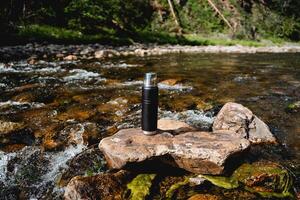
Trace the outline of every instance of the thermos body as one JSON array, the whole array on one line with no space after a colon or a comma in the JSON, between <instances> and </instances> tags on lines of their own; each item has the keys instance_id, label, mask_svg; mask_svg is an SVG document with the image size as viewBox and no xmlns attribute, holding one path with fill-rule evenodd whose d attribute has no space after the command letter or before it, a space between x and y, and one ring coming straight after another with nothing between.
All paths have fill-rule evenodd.
<instances>
[{"instance_id":1,"label":"thermos body","mask_svg":"<svg viewBox=\"0 0 300 200\"><path fill-rule=\"evenodd\" d=\"M156 86L148 86L150 87L143 86L142 91L142 130L148 132L155 132L157 129L157 123L158 105L158 87Z\"/></svg>"},{"instance_id":2,"label":"thermos body","mask_svg":"<svg viewBox=\"0 0 300 200\"><path fill-rule=\"evenodd\" d=\"M158 104L158 94L157 79L157 75L154 73L147 73L145 74L144 83L142 89L142 118L141 123L142 129L144 134L148 135L152 135L156 133L157 128L157 124Z\"/></svg>"}]
</instances>

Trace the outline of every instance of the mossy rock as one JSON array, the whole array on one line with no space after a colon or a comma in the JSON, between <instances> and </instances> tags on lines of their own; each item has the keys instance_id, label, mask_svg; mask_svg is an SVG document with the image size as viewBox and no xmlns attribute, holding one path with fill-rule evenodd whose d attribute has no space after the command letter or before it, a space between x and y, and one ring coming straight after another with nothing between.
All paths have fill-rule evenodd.
<instances>
[{"instance_id":1,"label":"mossy rock","mask_svg":"<svg viewBox=\"0 0 300 200\"><path fill-rule=\"evenodd\" d=\"M287 106L286 110L290 112L298 112L300 109L300 101L299 101L292 103Z\"/></svg>"},{"instance_id":2,"label":"mossy rock","mask_svg":"<svg viewBox=\"0 0 300 200\"><path fill-rule=\"evenodd\" d=\"M152 185L152 182L156 176L156 174L140 174L134 178L128 185L127 183L127 188L131 191L129 199L134 200L144 200L150 193L150 189Z\"/></svg>"},{"instance_id":3,"label":"mossy rock","mask_svg":"<svg viewBox=\"0 0 300 200\"><path fill-rule=\"evenodd\" d=\"M288 197L293 198L294 196L291 191L293 184L293 179L286 169L279 165L275 163L267 162L259 162L251 164L243 164L233 173L231 177L226 177L206 175L200 175L204 178L209 181L213 184L220 187L228 189L232 189L240 187L244 187L248 191L259 194L263 197L271 197L284 198Z\"/></svg>"}]
</instances>

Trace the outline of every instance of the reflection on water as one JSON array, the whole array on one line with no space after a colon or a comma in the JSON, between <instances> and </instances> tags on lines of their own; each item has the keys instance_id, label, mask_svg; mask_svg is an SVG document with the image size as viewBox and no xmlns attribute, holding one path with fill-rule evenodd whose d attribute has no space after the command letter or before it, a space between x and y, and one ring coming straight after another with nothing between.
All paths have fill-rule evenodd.
<instances>
[{"instance_id":1,"label":"reflection on water","mask_svg":"<svg viewBox=\"0 0 300 200\"><path fill-rule=\"evenodd\" d=\"M182 54L178 55L174 54L154 57L134 57L123 59L115 59L108 61L69 62L41 61L34 65L30 65L25 62L5 63L0 63L0 120L25 124L25 127L0 136L0 186L4 195L22 190L25 196L35 198L48 197L52 195L52 190L60 196L62 191L55 187L55 180L64 169L68 168L68 161L88 147L98 143L102 137L115 133L118 128L133 127L139 126L140 108L140 93L143 76L145 72L153 71L158 73L159 81L165 81L159 84L160 90L160 116L183 120L203 130L209 129L215 113L221 105L229 101L235 101L248 107L269 125L278 138L287 148L291 155L286 161L299 175L300 157L300 112L290 112L286 109L289 104L300 100L300 54ZM28 164L26 160L35 160L34 166ZM30 172L35 170L37 178ZM39 192L33 192L37 187Z\"/></svg>"}]
</instances>

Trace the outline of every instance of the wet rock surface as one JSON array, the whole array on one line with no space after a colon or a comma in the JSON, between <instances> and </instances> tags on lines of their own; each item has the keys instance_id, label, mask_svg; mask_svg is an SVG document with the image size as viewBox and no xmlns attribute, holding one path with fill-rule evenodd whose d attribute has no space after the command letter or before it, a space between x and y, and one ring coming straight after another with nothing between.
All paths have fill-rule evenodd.
<instances>
[{"instance_id":1,"label":"wet rock surface","mask_svg":"<svg viewBox=\"0 0 300 200\"><path fill-rule=\"evenodd\" d=\"M213 125L213 131L216 132L226 130L233 131L242 138L248 139L252 143L256 144L263 143L276 143L276 139L269 129L269 128L265 123L252 113L249 109L245 107L240 104L234 103L226 103L217 115Z\"/></svg>"},{"instance_id":2,"label":"wet rock surface","mask_svg":"<svg viewBox=\"0 0 300 200\"><path fill-rule=\"evenodd\" d=\"M13 132L17 131L25 127L23 123L10 122L4 121L0 121L0 137L10 133Z\"/></svg>"},{"instance_id":3,"label":"wet rock surface","mask_svg":"<svg viewBox=\"0 0 300 200\"><path fill-rule=\"evenodd\" d=\"M67 162L68 168L64 169L57 183L60 187L63 187L67 185L73 177L78 176L92 176L101 173L105 172L107 169L106 163L104 159L104 157L100 151L97 147L92 147L80 153L73 158Z\"/></svg>"},{"instance_id":4,"label":"wet rock surface","mask_svg":"<svg viewBox=\"0 0 300 200\"><path fill-rule=\"evenodd\" d=\"M208 194L197 194L193 196L188 199L189 200L221 200L222 198L222 197L214 195Z\"/></svg>"},{"instance_id":5,"label":"wet rock surface","mask_svg":"<svg viewBox=\"0 0 300 200\"><path fill-rule=\"evenodd\" d=\"M67 200L72 200L77 199L75 200L93 199L116 200L123 200L122 195L124 191L123 184L122 182L125 180L128 175L126 171L120 171L114 174L101 174L89 177L82 177L78 176L73 178L68 184L65 190L64 198Z\"/></svg>"}]
</instances>

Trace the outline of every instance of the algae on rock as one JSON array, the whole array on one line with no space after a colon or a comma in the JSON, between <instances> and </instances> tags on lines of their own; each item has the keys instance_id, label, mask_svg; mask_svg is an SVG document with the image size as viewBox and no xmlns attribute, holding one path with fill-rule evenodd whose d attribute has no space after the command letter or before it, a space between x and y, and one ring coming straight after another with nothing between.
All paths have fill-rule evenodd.
<instances>
[{"instance_id":1,"label":"algae on rock","mask_svg":"<svg viewBox=\"0 0 300 200\"><path fill-rule=\"evenodd\" d=\"M213 184L220 187L228 189L233 189L242 186L248 191L259 194L264 197L276 197L278 198L293 197L293 193L291 191L293 184L293 179L289 172L281 166L275 163L258 162L251 164L246 163L242 165L233 173L231 177L227 177L207 175L199 175Z\"/></svg>"},{"instance_id":2,"label":"algae on rock","mask_svg":"<svg viewBox=\"0 0 300 200\"><path fill-rule=\"evenodd\" d=\"M150 193L150 189L152 185L152 182L156 176L156 174L140 174L134 178L128 185L127 183L127 188L131 191L130 196L129 198L132 200L144 200L146 196L148 196Z\"/></svg>"}]
</instances>

